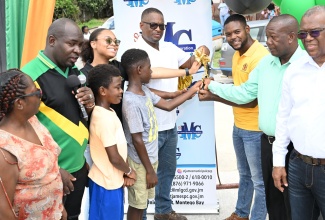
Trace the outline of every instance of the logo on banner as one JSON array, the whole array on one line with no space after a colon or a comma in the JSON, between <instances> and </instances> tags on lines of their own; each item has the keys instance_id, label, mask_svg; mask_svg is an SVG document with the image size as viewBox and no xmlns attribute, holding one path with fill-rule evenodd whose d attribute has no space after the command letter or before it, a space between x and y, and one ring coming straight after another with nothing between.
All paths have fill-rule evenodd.
<instances>
[{"instance_id":1,"label":"logo on banner","mask_svg":"<svg viewBox=\"0 0 325 220\"><path fill-rule=\"evenodd\" d=\"M178 30L174 35L173 25L176 23L174 22L167 22L166 28L164 41L172 43L186 52L194 52L195 48L196 50L196 45L194 44L180 44L179 41L180 37L183 35L187 36L190 41L192 41L192 34L191 29L187 30Z\"/></svg>"},{"instance_id":2,"label":"logo on banner","mask_svg":"<svg viewBox=\"0 0 325 220\"><path fill-rule=\"evenodd\" d=\"M176 148L176 160L178 160L179 159L181 155L180 150L180 148Z\"/></svg>"},{"instance_id":3,"label":"logo on banner","mask_svg":"<svg viewBox=\"0 0 325 220\"><path fill-rule=\"evenodd\" d=\"M187 123L185 122L182 124L184 125L178 126L178 134L180 134L180 136L178 136L184 140L194 140L201 137L201 136L203 132L201 129L201 125L195 125L195 122L191 122L190 129L188 127Z\"/></svg>"},{"instance_id":4,"label":"logo on banner","mask_svg":"<svg viewBox=\"0 0 325 220\"><path fill-rule=\"evenodd\" d=\"M148 4L149 2L149 0L127 0L129 1L125 0L123 1L128 2L127 6L134 7L143 7L143 6Z\"/></svg>"},{"instance_id":5,"label":"logo on banner","mask_svg":"<svg viewBox=\"0 0 325 220\"><path fill-rule=\"evenodd\" d=\"M177 3L179 5L192 4L190 3L197 1L195 0L177 0L173 3Z\"/></svg>"}]
</instances>

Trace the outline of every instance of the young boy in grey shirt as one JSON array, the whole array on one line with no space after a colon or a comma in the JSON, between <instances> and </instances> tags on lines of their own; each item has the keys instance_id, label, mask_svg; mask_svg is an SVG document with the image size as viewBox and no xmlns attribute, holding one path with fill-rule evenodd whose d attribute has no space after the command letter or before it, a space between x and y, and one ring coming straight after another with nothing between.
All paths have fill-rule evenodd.
<instances>
[{"instance_id":1,"label":"young boy in grey shirt","mask_svg":"<svg viewBox=\"0 0 325 220\"><path fill-rule=\"evenodd\" d=\"M149 82L151 78L151 67L150 60L147 53L143 50L137 49L130 49L123 54L121 60L122 65L128 75L129 81L128 87L124 95L122 109L124 130L128 146L128 162L130 167L136 171L137 175L137 180L133 186L128 188L128 200L129 206L127 216L127 220L142 220L143 211L147 208L147 200L154 197L154 187L158 181L156 173L158 162L158 129L156 117L154 110L154 106L167 111L171 111L198 92L202 82L200 81L195 84L186 92L168 101L156 95L143 85Z\"/></svg>"}]
</instances>

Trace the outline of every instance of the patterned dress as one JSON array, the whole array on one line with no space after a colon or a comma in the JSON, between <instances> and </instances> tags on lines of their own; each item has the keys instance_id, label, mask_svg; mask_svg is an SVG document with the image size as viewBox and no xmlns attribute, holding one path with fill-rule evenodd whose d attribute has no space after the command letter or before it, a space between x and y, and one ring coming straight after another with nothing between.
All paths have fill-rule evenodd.
<instances>
[{"instance_id":1,"label":"patterned dress","mask_svg":"<svg viewBox=\"0 0 325 220\"><path fill-rule=\"evenodd\" d=\"M38 220L42 219L51 220L56 220L61 218L63 207L62 201L63 191L63 187L61 177L59 172L58 159L61 150L48 131L38 120L34 115L29 121L41 141L42 145L39 145L32 143L0 129L0 148L9 152L17 158L18 163L19 175L14 198L13 207L19 219Z\"/></svg>"}]
</instances>

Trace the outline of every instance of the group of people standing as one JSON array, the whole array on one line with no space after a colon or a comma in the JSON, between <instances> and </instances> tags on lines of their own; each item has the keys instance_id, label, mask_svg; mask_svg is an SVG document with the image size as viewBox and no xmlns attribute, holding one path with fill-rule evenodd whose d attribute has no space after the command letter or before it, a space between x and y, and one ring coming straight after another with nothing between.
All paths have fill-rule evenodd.
<instances>
[{"instance_id":1,"label":"group of people standing","mask_svg":"<svg viewBox=\"0 0 325 220\"><path fill-rule=\"evenodd\" d=\"M129 208L127 219L142 219L146 217L145 209L149 198L156 198L155 219L187 219L172 209L170 195L170 191L176 168L176 148L177 144L176 115L174 109L198 92L201 82L196 83L187 91L177 91L178 76L195 74L202 64L173 44L160 41L166 28L162 12L154 8L148 8L142 12L140 25L142 36L134 47L123 54L121 61L109 61L116 56L120 42L110 30L97 28L89 37L89 41L85 43L83 34L74 21L65 18L54 21L48 31L45 49L39 52L36 58L24 66L21 71L12 69L0 74L1 80L1 116L0 127L1 139L0 174L1 192L0 219L78 219L85 187L89 185L90 191L90 202L89 219L123 219L124 214L123 205L123 186L128 187ZM86 75L86 85L70 87L67 81L70 76ZM89 142L93 163L91 167L85 161L84 152ZM85 60L85 67L79 71L74 65L80 55ZM209 56L208 47L202 46L197 48ZM129 83L121 103L125 79ZM84 115L84 111L88 114L89 122ZM159 113L155 108L164 110ZM142 84L151 85L147 87Z\"/></svg>"},{"instance_id":2,"label":"group of people standing","mask_svg":"<svg viewBox=\"0 0 325 220\"><path fill-rule=\"evenodd\" d=\"M205 90L200 90L198 98L202 101L217 101L234 106L235 125L233 131L233 140L237 161L237 165L240 177L237 203L235 210L227 220L265 219L267 212L270 220L296 220L313 219L317 220L320 215L325 216L325 194L323 185L325 180L324 166L325 162L325 149L322 144L324 139L324 114L325 99L322 97L325 91L323 85L325 78L324 72L325 54L324 50L325 38L325 6L315 6L307 11L303 16L299 26L298 22L293 16L286 14L280 15L271 19L266 28L267 44L270 54L258 42L251 39L249 27L244 17L240 15L232 15L226 20L224 32L228 42L236 51L234 55L232 65L234 85L221 84L210 80L204 80ZM302 50L297 42L299 38L307 51ZM253 193L255 197L251 208Z\"/></svg>"},{"instance_id":3,"label":"group of people standing","mask_svg":"<svg viewBox=\"0 0 325 220\"><path fill-rule=\"evenodd\" d=\"M234 85L224 85L208 79L196 83L186 91L177 91L178 77L195 74L202 64L171 43L161 41L165 28L163 13L155 8L146 8L141 15L140 27L142 34L132 49L127 50L121 57L121 62L110 59L116 56L120 42L110 30L100 28L90 34L89 41L85 43L83 34L75 22L65 18L54 21L48 31L45 48L21 70L12 69L0 74L0 219L78 219L85 186L90 187L90 200L89 219L123 219L123 186L128 187L129 205L127 219L134 220L145 219L148 199L155 198L155 219L184 220L188 218L173 211L170 191L176 168L177 129L175 108L199 92L200 101L218 101L234 106L235 123L233 137L240 179L236 209L227 220L265 219L268 212L270 219L317 219L320 213L325 216L324 183L325 149L322 145L324 137L324 102L325 22L325 6L317 6L308 10L302 18L300 28L297 20L288 14L272 18L266 29L267 43L270 53L260 44L252 39L244 16L235 14L226 19L224 30L228 42L236 51L233 60ZM67 77L86 75L85 85L70 87L67 83ZM89 167L83 154L89 143L93 164ZM80 55L86 64L80 72L74 65ZM302 40L307 53L298 46L298 38ZM197 49L209 55L208 47L202 46ZM128 86L123 96L124 83L127 79ZM254 191L256 196L251 210ZM90 118L83 117L85 111Z\"/></svg>"}]
</instances>

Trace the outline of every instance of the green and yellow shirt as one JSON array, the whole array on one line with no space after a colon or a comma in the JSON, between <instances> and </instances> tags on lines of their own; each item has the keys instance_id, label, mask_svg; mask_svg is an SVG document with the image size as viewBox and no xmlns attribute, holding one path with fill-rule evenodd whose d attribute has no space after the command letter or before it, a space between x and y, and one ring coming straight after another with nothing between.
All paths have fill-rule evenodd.
<instances>
[{"instance_id":1,"label":"green and yellow shirt","mask_svg":"<svg viewBox=\"0 0 325 220\"><path fill-rule=\"evenodd\" d=\"M36 115L41 122L49 131L62 150L58 162L60 167L71 173L75 172L81 169L85 163L84 152L88 142L89 135L87 122L83 118L76 99L72 93L72 89L68 87L66 80L69 75L77 75L81 74L75 66L67 68L64 73L62 70L40 51L36 58L29 62L21 70L30 76L31 76L37 87L42 89L43 95L39 111Z\"/></svg>"}]
</instances>

